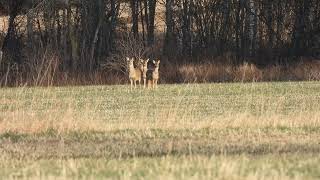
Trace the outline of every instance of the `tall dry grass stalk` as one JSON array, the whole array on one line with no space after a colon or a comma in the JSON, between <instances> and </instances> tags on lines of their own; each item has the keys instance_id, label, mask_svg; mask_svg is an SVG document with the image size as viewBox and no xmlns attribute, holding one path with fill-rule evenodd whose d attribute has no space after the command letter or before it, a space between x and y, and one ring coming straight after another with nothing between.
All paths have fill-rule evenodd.
<instances>
[{"instance_id":1,"label":"tall dry grass stalk","mask_svg":"<svg viewBox=\"0 0 320 180\"><path fill-rule=\"evenodd\" d=\"M44 50L29 56L28 61L20 65L12 64L5 66L1 63L0 74L0 86L53 86L76 85L126 84L128 81L126 69L125 56L139 57L147 55L149 51L143 48L143 45L133 48L134 54L129 54L135 41L132 40L132 45L123 45L122 56L113 56L107 60L108 64L101 64L102 67L94 71L71 71L66 69L59 56L55 52ZM221 63L221 59L216 63L176 63L169 60L163 60L160 69L160 83L201 83L224 82L250 82L273 81L320 81L320 62L316 60L310 60L302 59L299 63L288 65L272 65L262 68L250 63L245 63L238 65L233 65L229 63Z\"/></svg>"},{"instance_id":2,"label":"tall dry grass stalk","mask_svg":"<svg viewBox=\"0 0 320 180\"><path fill-rule=\"evenodd\" d=\"M218 64L218 65L210 63L211 64L206 64L194 65L192 64L179 66L177 71L182 79L181 80L182 82L193 83L202 82L200 83L215 82L223 82L232 81L232 77L231 76L233 71L233 67L229 65L224 65Z\"/></svg>"},{"instance_id":3,"label":"tall dry grass stalk","mask_svg":"<svg viewBox=\"0 0 320 180\"><path fill-rule=\"evenodd\" d=\"M300 63L293 65L275 65L269 66L262 68L258 68L256 65L247 63L246 62L237 66L230 65L217 63L195 64L176 65L172 66L167 69L162 69L165 79L164 81L175 82L199 83L218 82L250 82L273 81L320 81L320 62L315 60L310 61L301 61Z\"/></svg>"}]
</instances>

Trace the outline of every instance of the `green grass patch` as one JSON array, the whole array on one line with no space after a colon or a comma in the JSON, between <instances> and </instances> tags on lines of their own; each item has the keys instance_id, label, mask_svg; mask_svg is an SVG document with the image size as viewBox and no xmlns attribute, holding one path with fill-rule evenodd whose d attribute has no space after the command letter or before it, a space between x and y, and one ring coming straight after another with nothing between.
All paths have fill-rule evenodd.
<instances>
[{"instance_id":1,"label":"green grass patch","mask_svg":"<svg viewBox=\"0 0 320 180\"><path fill-rule=\"evenodd\" d=\"M287 82L283 83L259 83L162 85L156 90L137 89L130 92L129 86L50 87L46 88L5 88L0 90L0 179L17 178L56 178L67 179L71 178L154 179L315 179L320 178L319 172L320 160L317 156L320 152L320 82Z\"/></svg>"}]
</instances>

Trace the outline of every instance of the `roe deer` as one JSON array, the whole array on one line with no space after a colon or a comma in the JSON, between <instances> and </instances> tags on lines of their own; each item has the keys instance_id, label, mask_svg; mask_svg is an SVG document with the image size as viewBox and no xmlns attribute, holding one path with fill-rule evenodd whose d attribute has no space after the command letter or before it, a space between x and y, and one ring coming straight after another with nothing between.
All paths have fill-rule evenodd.
<instances>
[{"instance_id":1,"label":"roe deer","mask_svg":"<svg viewBox=\"0 0 320 180\"><path fill-rule=\"evenodd\" d=\"M141 65L142 76L143 78L144 88L146 88L147 74L148 69L148 65L149 59L145 60L140 59Z\"/></svg>"},{"instance_id":2,"label":"roe deer","mask_svg":"<svg viewBox=\"0 0 320 180\"><path fill-rule=\"evenodd\" d=\"M136 87L136 82L137 80L140 86L141 84L140 85L141 81L141 77L142 73L140 69L139 68L135 68L134 65L134 58L131 58L131 59L127 57L128 70L129 74L130 84L131 84L130 89L132 90L134 84L135 89Z\"/></svg>"},{"instance_id":3,"label":"roe deer","mask_svg":"<svg viewBox=\"0 0 320 180\"><path fill-rule=\"evenodd\" d=\"M154 89L157 88L159 77L159 72L160 60L156 61L153 61L154 67L153 69L148 69L147 74L148 84L148 88L150 87L149 85L153 84L152 85L153 90Z\"/></svg>"}]
</instances>

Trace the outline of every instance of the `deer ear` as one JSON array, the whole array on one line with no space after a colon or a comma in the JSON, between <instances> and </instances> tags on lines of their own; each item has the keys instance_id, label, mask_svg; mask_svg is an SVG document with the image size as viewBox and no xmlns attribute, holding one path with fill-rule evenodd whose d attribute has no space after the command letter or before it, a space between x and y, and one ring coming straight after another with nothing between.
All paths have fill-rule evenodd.
<instances>
[{"instance_id":1,"label":"deer ear","mask_svg":"<svg viewBox=\"0 0 320 180\"><path fill-rule=\"evenodd\" d=\"M129 61L131 59L128 57L126 57L126 60Z\"/></svg>"},{"instance_id":2,"label":"deer ear","mask_svg":"<svg viewBox=\"0 0 320 180\"><path fill-rule=\"evenodd\" d=\"M146 62L149 62L150 60L151 59L147 59Z\"/></svg>"},{"instance_id":3,"label":"deer ear","mask_svg":"<svg viewBox=\"0 0 320 180\"><path fill-rule=\"evenodd\" d=\"M154 59L153 61L154 65L156 63Z\"/></svg>"}]
</instances>

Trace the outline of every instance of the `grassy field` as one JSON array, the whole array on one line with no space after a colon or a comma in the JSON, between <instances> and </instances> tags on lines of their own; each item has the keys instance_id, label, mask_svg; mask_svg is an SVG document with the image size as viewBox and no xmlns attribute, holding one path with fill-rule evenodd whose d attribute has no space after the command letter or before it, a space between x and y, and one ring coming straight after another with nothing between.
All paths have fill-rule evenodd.
<instances>
[{"instance_id":1,"label":"grassy field","mask_svg":"<svg viewBox=\"0 0 320 180\"><path fill-rule=\"evenodd\" d=\"M131 92L128 86L53 87L47 88L4 88L0 90L0 179L17 178L59 178L63 179L78 178L159 179L281 179L320 179L320 82L289 82L282 83L213 84L162 85L156 90L147 90L137 89Z\"/></svg>"}]
</instances>

